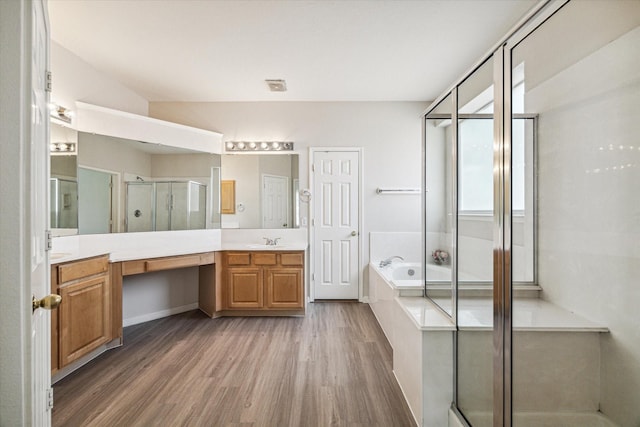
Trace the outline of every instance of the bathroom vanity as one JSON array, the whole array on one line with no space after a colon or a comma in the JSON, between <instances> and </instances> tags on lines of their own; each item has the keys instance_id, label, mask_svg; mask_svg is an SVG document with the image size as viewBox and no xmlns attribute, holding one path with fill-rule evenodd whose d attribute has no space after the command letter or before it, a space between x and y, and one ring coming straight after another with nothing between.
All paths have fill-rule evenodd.
<instances>
[{"instance_id":1,"label":"bathroom vanity","mask_svg":"<svg viewBox=\"0 0 640 427\"><path fill-rule=\"evenodd\" d=\"M62 296L62 303L52 314L52 379L54 383L105 351L123 344L123 285L127 277L192 267L198 267L198 309L211 318L226 316L299 316L305 314L305 261L306 241L274 246L243 243L221 243L219 230L186 230L177 232L137 233L122 233L107 235L65 237L65 242L77 240L77 245L61 248L54 244L51 269L51 291Z\"/></svg>"},{"instance_id":2,"label":"bathroom vanity","mask_svg":"<svg viewBox=\"0 0 640 427\"><path fill-rule=\"evenodd\" d=\"M86 355L97 348L115 338L112 323L118 324L111 309L117 307L117 295L113 292L109 272L109 260L107 255L84 259L55 265L51 267L51 285L52 293L60 295L65 303L60 305L58 309L52 311L51 331L52 335L51 344L51 368L53 373ZM120 329L116 326L115 335L121 336ZM116 301L111 300L116 297Z\"/></svg>"},{"instance_id":3,"label":"bathroom vanity","mask_svg":"<svg viewBox=\"0 0 640 427\"><path fill-rule=\"evenodd\" d=\"M222 288L221 315L297 315L304 314L304 251L275 251L267 250L265 251L230 251L222 253L222 272L220 281Z\"/></svg>"},{"instance_id":4,"label":"bathroom vanity","mask_svg":"<svg viewBox=\"0 0 640 427\"><path fill-rule=\"evenodd\" d=\"M297 228L300 212L295 191L298 187L298 155L253 155L231 156L225 172L228 180L237 185L220 194L222 134L78 102L74 126L53 126L52 142L75 148L74 155L59 153L52 157L51 176L56 196L51 208L52 223L55 227L51 253L52 293L62 295L62 303L52 314L52 379L54 383L105 351L123 344L123 327L183 312L197 308L211 318L226 316L285 316L305 314L305 263L307 244L307 230ZM286 208L276 209L281 215L268 221L259 213L264 201L254 200L264 181L245 177L245 170L258 170L263 177L280 177L279 200L286 201ZM243 229L230 230L223 238L222 214ZM272 244L258 244L265 234L273 234ZM276 244L281 237L287 244Z\"/></svg>"}]
</instances>

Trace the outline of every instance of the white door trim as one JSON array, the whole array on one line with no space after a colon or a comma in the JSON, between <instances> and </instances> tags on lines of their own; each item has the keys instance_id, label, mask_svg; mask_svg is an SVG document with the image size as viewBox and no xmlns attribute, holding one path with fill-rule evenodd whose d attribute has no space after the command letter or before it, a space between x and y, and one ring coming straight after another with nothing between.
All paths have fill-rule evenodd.
<instances>
[{"instance_id":1,"label":"white door trim","mask_svg":"<svg viewBox=\"0 0 640 427\"><path fill-rule=\"evenodd\" d=\"M363 190L362 192L363 184L364 169L363 160L363 147L309 147L308 165L309 181L309 188L314 189L314 173L313 168L315 152L358 152L359 171L358 182L358 229L360 234L358 241L358 255L357 259L358 269L358 300L363 303L363 275L362 270L363 248ZM309 290L309 302L315 301L315 284L313 278L315 268L314 257L316 249L314 238L314 219L315 211L314 200L317 200L313 193L309 203L309 217L310 221L309 228L309 256L310 272L309 277L310 281Z\"/></svg>"}]
</instances>

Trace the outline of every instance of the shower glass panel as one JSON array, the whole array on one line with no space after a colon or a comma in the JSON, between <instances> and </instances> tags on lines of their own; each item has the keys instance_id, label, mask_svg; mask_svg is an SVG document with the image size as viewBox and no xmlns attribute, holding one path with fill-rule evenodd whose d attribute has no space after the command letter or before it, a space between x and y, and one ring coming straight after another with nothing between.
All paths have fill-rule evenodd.
<instances>
[{"instance_id":1,"label":"shower glass panel","mask_svg":"<svg viewBox=\"0 0 640 427\"><path fill-rule=\"evenodd\" d=\"M457 285L457 394L456 399L457 407L473 426L493 426L493 306L492 302L494 217L493 206L494 135L493 102L493 57L490 57L457 87L457 183L457 249L456 253Z\"/></svg>"},{"instance_id":2,"label":"shower glass panel","mask_svg":"<svg viewBox=\"0 0 640 427\"><path fill-rule=\"evenodd\" d=\"M538 312L532 301L517 299L513 303L512 398L514 426L549 425L605 425L636 426L640 417L640 380L638 316L640 265L640 190L640 147L638 143L640 104L640 1L570 1L525 38L510 48L513 157L512 193L514 282L519 268L525 275L529 274L517 249L518 211L523 210L523 223L530 221L529 203L534 196L529 184L518 186L518 179L530 180L526 174L518 178L515 140L525 140L523 158L529 163L528 128L536 128L534 121L521 118L520 113L537 116L536 167L537 185L536 196L538 256L537 282L542 289L540 300L566 314L563 318ZM602 420L605 415L613 424Z\"/></svg>"},{"instance_id":3,"label":"shower glass panel","mask_svg":"<svg viewBox=\"0 0 640 427\"><path fill-rule=\"evenodd\" d=\"M453 282L452 262L454 253L454 242L455 212L451 190L455 184L454 171L452 167L454 130L452 124L453 99L451 93L426 114L424 135L425 139L424 151L425 171L425 204L424 208L425 216L425 294L450 316L454 317Z\"/></svg>"},{"instance_id":4,"label":"shower glass panel","mask_svg":"<svg viewBox=\"0 0 640 427\"><path fill-rule=\"evenodd\" d=\"M167 182L155 182L155 231L166 231L171 229L171 208L172 204L171 193L171 184Z\"/></svg>"},{"instance_id":5,"label":"shower glass panel","mask_svg":"<svg viewBox=\"0 0 640 427\"><path fill-rule=\"evenodd\" d=\"M171 220L170 225L172 230L181 230L188 229L190 207L189 200L190 196L189 189L190 191L189 183L185 182L176 182L171 184L171 209L170 214Z\"/></svg>"},{"instance_id":6,"label":"shower glass panel","mask_svg":"<svg viewBox=\"0 0 640 427\"><path fill-rule=\"evenodd\" d=\"M126 193L127 200L126 207L126 224L128 232L134 232L153 231L155 227L154 220L154 184L146 182L128 182Z\"/></svg>"},{"instance_id":7,"label":"shower glass panel","mask_svg":"<svg viewBox=\"0 0 640 427\"><path fill-rule=\"evenodd\" d=\"M127 182L127 206L138 206L142 203L151 202L154 209L149 211L151 230L140 230L138 224L142 222L135 214L143 216L142 210L138 208L132 210L128 209L127 213L128 223L131 215L134 215L133 222L135 229L128 227L127 231L161 231L195 229L206 229L207 186L194 181L158 181L154 182ZM143 186L148 189L144 194L134 189L139 186ZM137 197L143 197L139 201ZM145 193L149 191L150 195Z\"/></svg>"}]
</instances>

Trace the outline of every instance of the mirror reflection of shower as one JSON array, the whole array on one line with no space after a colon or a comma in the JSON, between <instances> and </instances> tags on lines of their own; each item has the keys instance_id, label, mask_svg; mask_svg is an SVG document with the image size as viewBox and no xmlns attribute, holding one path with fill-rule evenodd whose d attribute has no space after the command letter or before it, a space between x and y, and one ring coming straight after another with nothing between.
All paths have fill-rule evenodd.
<instances>
[{"instance_id":1,"label":"mirror reflection of shower","mask_svg":"<svg viewBox=\"0 0 640 427\"><path fill-rule=\"evenodd\" d=\"M206 228L207 185L192 181L146 181L142 179L126 182L126 218L125 226L127 232L158 231L199 229Z\"/></svg>"}]
</instances>

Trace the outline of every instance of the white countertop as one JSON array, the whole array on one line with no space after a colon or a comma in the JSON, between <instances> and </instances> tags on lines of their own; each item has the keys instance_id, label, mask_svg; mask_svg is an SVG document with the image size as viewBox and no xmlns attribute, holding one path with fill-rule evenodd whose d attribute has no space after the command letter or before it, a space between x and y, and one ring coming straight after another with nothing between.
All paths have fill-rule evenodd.
<instances>
[{"instance_id":1,"label":"white countertop","mask_svg":"<svg viewBox=\"0 0 640 427\"><path fill-rule=\"evenodd\" d=\"M523 297L513 299L513 331L602 332L610 331L606 326L592 321L573 312L542 299L532 297L528 298ZM452 319L444 312L452 312L452 298L442 298L406 297L395 297L396 302L409 317L418 329L425 331L450 330L455 330L455 325ZM493 301L491 297L458 297L458 330L493 331ZM392 289L399 289L381 269L374 265L372 274L378 274Z\"/></svg>"},{"instance_id":2,"label":"white countertop","mask_svg":"<svg viewBox=\"0 0 640 427\"><path fill-rule=\"evenodd\" d=\"M184 230L179 231L144 233L122 233L91 235L78 235L53 238L53 249L50 255L50 264L57 264L100 255L108 254L111 262L184 255L207 252L232 250L253 251L305 251L308 246L307 242L299 239L299 233L291 235L290 239L284 238L278 245L270 246L261 243L261 238L248 236L244 242L232 241L222 243L221 230ZM255 234L264 234L259 231Z\"/></svg>"},{"instance_id":3,"label":"white countertop","mask_svg":"<svg viewBox=\"0 0 640 427\"><path fill-rule=\"evenodd\" d=\"M396 297L395 300L413 322L417 328L423 331L456 331L455 326L451 319L447 316L429 299L422 297Z\"/></svg>"},{"instance_id":4,"label":"white countertop","mask_svg":"<svg viewBox=\"0 0 640 427\"><path fill-rule=\"evenodd\" d=\"M578 332L608 332L609 330L606 326L593 322L577 314L549 302L536 298L518 298L513 301L513 331ZM425 331L444 330L455 330L452 320L429 299L421 297L397 297L396 300L405 313L409 316L418 329ZM458 312L458 330L480 330L491 331L493 327L492 299L488 298L460 298ZM439 306L446 307L451 307L450 299L435 299Z\"/></svg>"}]
</instances>

